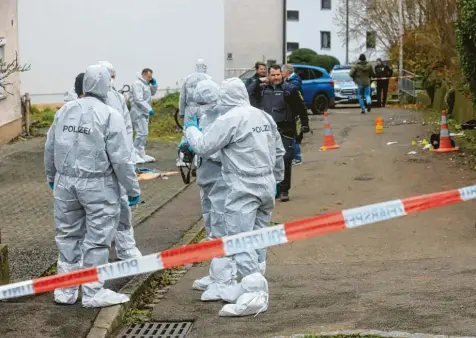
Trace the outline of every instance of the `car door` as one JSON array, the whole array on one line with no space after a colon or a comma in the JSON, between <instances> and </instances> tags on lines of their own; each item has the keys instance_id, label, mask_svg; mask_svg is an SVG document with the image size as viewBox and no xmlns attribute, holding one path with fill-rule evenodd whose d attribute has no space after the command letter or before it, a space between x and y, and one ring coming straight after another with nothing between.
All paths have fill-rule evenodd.
<instances>
[{"instance_id":1,"label":"car door","mask_svg":"<svg viewBox=\"0 0 476 338\"><path fill-rule=\"evenodd\" d=\"M296 66L294 68L295 73L301 78L302 82L302 91L304 102L309 103L311 103L313 99L314 95L314 91L312 90L313 84L311 79L310 78L310 73L308 68Z\"/></svg>"},{"instance_id":2,"label":"car door","mask_svg":"<svg viewBox=\"0 0 476 338\"><path fill-rule=\"evenodd\" d=\"M310 78L312 79L313 87L315 90L315 92L325 92L331 100L335 97L334 87L332 78L326 74L323 73L317 69L309 69L310 73Z\"/></svg>"}]
</instances>

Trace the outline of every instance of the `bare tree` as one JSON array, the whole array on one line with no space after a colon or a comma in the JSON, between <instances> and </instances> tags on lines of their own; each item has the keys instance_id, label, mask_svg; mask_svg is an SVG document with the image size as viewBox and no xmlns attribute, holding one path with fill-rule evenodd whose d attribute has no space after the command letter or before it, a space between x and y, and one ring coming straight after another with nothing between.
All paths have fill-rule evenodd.
<instances>
[{"instance_id":1,"label":"bare tree","mask_svg":"<svg viewBox=\"0 0 476 338\"><path fill-rule=\"evenodd\" d=\"M13 94L6 89L14 83L8 81L8 77L15 73L19 73L28 71L31 69L31 65L27 64L20 64L17 52L13 61L8 62L1 58L0 59L0 89L9 94ZM0 37L0 41L4 38Z\"/></svg>"}]
</instances>

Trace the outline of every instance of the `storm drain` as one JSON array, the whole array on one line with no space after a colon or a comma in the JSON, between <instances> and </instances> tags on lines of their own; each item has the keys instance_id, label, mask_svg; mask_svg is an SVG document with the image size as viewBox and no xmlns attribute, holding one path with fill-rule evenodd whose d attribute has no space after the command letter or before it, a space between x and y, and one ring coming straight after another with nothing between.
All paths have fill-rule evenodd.
<instances>
[{"instance_id":1,"label":"storm drain","mask_svg":"<svg viewBox=\"0 0 476 338\"><path fill-rule=\"evenodd\" d=\"M193 322L149 322L147 323L133 324L126 328L122 331L118 338L186 338L190 332L193 326Z\"/></svg>"}]
</instances>

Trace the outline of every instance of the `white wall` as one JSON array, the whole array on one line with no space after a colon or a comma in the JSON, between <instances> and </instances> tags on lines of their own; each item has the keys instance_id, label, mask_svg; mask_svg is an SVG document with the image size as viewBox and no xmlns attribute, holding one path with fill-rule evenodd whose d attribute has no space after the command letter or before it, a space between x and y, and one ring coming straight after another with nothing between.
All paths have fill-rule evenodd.
<instances>
[{"instance_id":1,"label":"white wall","mask_svg":"<svg viewBox=\"0 0 476 338\"><path fill-rule=\"evenodd\" d=\"M87 66L101 60L107 60L114 65L118 74L116 88L133 82L137 73L146 67L153 69L159 85L159 96L164 94L167 87L173 89L193 70L197 58L204 58L208 64L209 73L217 81L222 81L224 74L224 0L135 0L19 0L19 35L22 61L32 63L32 70L22 75L22 92L30 92L34 103L62 102L64 92L73 86L76 75L85 70Z\"/></svg>"},{"instance_id":2,"label":"white wall","mask_svg":"<svg viewBox=\"0 0 476 338\"><path fill-rule=\"evenodd\" d=\"M339 5L341 5L341 1L337 0L331 0L331 10L321 10L321 0L287 0L287 10L299 10L299 21L287 21L287 42L299 42L299 48L309 48L314 50L319 54L326 54L334 56L343 64L346 62L346 54L345 39L339 37L340 28L338 22L335 18L335 14ZM362 38L358 40L351 40L349 44L349 61L352 62L356 60L361 53L364 53L370 58L374 59L383 55L378 48L375 50L366 50L365 44L366 40L366 32L362 32ZM321 31L331 31L331 49L321 49Z\"/></svg>"},{"instance_id":3,"label":"white wall","mask_svg":"<svg viewBox=\"0 0 476 338\"><path fill-rule=\"evenodd\" d=\"M225 0L225 62L227 68L250 68L254 66L255 62L273 59L279 63L283 63L283 0ZM227 53L233 53L233 60L227 60ZM204 2L208 0L196 0L202 2Z\"/></svg>"},{"instance_id":4,"label":"white wall","mask_svg":"<svg viewBox=\"0 0 476 338\"><path fill-rule=\"evenodd\" d=\"M13 61L18 50L18 38L17 5L17 0L0 0L0 58L3 58L6 63ZM11 94L6 93L0 87L0 127L17 120L21 119L20 82L20 77L18 73L15 73L7 77L4 81L11 84L6 88ZM21 129L21 124L18 133L19 134Z\"/></svg>"}]
</instances>

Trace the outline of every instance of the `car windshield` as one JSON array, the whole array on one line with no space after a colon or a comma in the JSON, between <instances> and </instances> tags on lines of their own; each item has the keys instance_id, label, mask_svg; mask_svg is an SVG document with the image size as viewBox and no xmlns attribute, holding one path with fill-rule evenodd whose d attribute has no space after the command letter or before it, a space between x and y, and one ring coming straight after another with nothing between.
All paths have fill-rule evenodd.
<instances>
[{"instance_id":1,"label":"car windshield","mask_svg":"<svg viewBox=\"0 0 476 338\"><path fill-rule=\"evenodd\" d=\"M334 80L339 81L352 81L352 79L349 74L349 72L345 71L346 72L343 71L339 72L333 72L333 74L332 76Z\"/></svg>"},{"instance_id":2,"label":"car windshield","mask_svg":"<svg viewBox=\"0 0 476 338\"><path fill-rule=\"evenodd\" d=\"M254 76L256 72L253 68L252 70L247 71L239 76L240 79L245 80Z\"/></svg>"}]
</instances>

